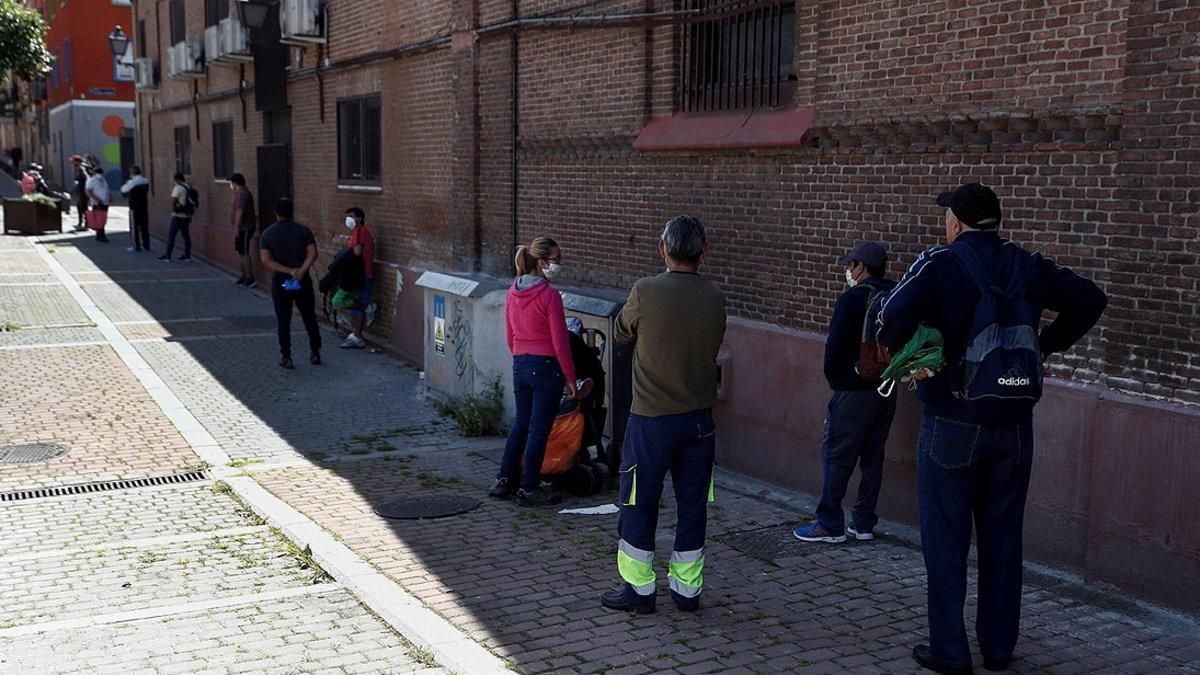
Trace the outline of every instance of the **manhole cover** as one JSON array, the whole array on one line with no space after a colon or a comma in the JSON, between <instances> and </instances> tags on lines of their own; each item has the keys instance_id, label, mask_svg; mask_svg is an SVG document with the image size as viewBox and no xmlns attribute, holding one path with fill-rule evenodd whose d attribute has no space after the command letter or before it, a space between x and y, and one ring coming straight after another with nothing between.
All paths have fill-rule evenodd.
<instances>
[{"instance_id":1,"label":"manhole cover","mask_svg":"<svg viewBox=\"0 0 1200 675\"><path fill-rule=\"evenodd\" d=\"M374 509L375 513L383 517L393 519L427 519L451 516L463 513L474 508L479 504L478 500L467 497L448 495L441 495L404 499L386 503Z\"/></svg>"},{"instance_id":2,"label":"manhole cover","mask_svg":"<svg viewBox=\"0 0 1200 675\"><path fill-rule=\"evenodd\" d=\"M32 443L24 444L0 445L0 465L11 465L24 464L45 461L59 457L68 453L69 449L66 445L55 443Z\"/></svg>"},{"instance_id":3,"label":"manhole cover","mask_svg":"<svg viewBox=\"0 0 1200 675\"><path fill-rule=\"evenodd\" d=\"M757 529L730 533L716 538L721 542L745 554L758 559L773 562L780 559L805 555L805 545L792 536L792 525L784 524Z\"/></svg>"}]
</instances>

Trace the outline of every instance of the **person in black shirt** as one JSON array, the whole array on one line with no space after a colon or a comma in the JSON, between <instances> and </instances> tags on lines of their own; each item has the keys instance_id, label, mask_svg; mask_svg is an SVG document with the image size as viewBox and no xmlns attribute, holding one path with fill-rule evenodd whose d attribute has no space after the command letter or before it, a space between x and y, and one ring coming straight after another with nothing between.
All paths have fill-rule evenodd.
<instances>
[{"instance_id":1,"label":"person in black shirt","mask_svg":"<svg viewBox=\"0 0 1200 675\"><path fill-rule=\"evenodd\" d=\"M875 511L882 482L884 451L895 411L895 397L884 397L875 391L881 380L861 377L858 369L864 325L871 307L877 307L882 296L894 287L895 283L885 279L888 258L886 249L878 243L863 241L837 262L845 268L845 279L850 288L839 297L832 316L824 354L824 373L833 394L829 403L822 446L823 486L815 523L794 529L795 538L808 542L843 543L847 533L859 540L871 540L878 519ZM862 473L850 525L845 524L842 502L856 464Z\"/></svg>"},{"instance_id":2,"label":"person in black shirt","mask_svg":"<svg viewBox=\"0 0 1200 675\"><path fill-rule=\"evenodd\" d=\"M131 166L129 179L122 187L120 191L128 197L131 220L131 235L133 242L132 251L150 251L148 219L148 195L150 183L142 174L140 167L136 166Z\"/></svg>"},{"instance_id":3,"label":"person in black shirt","mask_svg":"<svg viewBox=\"0 0 1200 675\"><path fill-rule=\"evenodd\" d=\"M970 673L973 662L963 616L973 523L978 557L978 596L975 630L986 670L1006 670L1017 642L1021 612L1023 516L1033 457L1032 411L1038 396L1023 388L1020 396L994 393L1002 387L1026 387L1042 379L1041 362L1046 356L1069 349L1096 324L1107 304L1107 296L1092 282L999 236L1002 214L999 198L991 189L974 182L938 196L937 205L945 209L946 244L924 251L884 302L879 315L878 342L895 354L905 346L923 322L942 333L946 367L931 376L918 374L917 396L925 405L916 455L922 549L927 572L929 643L914 646L913 657L921 666L942 673ZM966 387L968 363L986 362L987 354L1030 352L1037 372L991 375L978 383L996 389L986 395ZM1007 324L999 330L978 331L977 310L992 307L1028 309L1022 324ZM1056 318L1043 328L1039 319L1045 309L1057 312Z\"/></svg>"},{"instance_id":4,"label":"person in black shirt","mask_svg":"<svg viewBox=\"0 0 1200 675\"><path fill-rule=\"evenodd\" d=\"M318 253L314 235L308 228L293 221L294 205L291 199L283 198L278 201L275 211L277 220L260 235L260 258L264 267L272 272L271 291L277 322L277 330L281 356L280 366L288 369L295 368L291 356L290 328L293 302L299 312L308 333L311 365L320 365L321 338L315 310L313 285L309 271L316 260Z\"/></svg>"},{"instance_id":5,"label":"person in black shirt","mask_svg":"<svg viewBox=\"0 0 1200 675\"><path fill-rule=\"evenodd\" d=\"M83 171L83 156L76 154L70 156L70 161L74 167L74 190L76 198L76 207L78 218L78 222L73 231L81 232L86 230L85 220L89 207L89 200L86 191L87 174Z\"/></svg>"}]
</instances>

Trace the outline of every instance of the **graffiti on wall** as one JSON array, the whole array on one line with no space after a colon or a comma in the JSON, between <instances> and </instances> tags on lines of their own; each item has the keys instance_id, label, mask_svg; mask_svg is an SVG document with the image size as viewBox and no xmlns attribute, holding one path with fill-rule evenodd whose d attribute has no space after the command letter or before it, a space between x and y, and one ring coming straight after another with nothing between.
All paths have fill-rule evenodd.
<instances>
[{"instance_id":1,"label":"graffiti on wall","mask_svg":"<svg viewBox=\"0 0 1200 675\"><path fill-rule=\"evenodd\" d=\"M472 329L471 322L465 310L465 305L461 299L456 299L454 303L454 319L450 331L454 345L455 369L457 377L461 380L472 365L469 345Z\"/></svg>"}]
</instances>

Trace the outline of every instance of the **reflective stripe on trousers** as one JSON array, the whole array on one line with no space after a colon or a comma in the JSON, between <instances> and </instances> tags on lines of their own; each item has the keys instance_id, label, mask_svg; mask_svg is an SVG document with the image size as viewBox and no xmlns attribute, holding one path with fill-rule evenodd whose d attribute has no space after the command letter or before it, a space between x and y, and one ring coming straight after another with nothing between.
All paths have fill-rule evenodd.
<instances>
[{"instance_id":1,"label":"reflective stripe on trousers","mask_svg":"<svg viewBox=\"0 0 1200 675\"><path fill-rule=\"evenodd\" d=\"M653 551L648 551L636 548L624 540L620 540L618 549L617 562L619 572L623 580L630 584L639 595L653 595L655 591L655 583L656 577L653 567Z\"/></svg>"},{"instance_id":2,"label":"reflective stripe on trousers","mask_svg":"<svg viewBox=\"0 0 1200 675\"><path fill-rule=\"evenodd\" d=\"M673 551L669 565L668 578L670 589L682 596L690 598L699 595L703 586L704 548L698 550L683 552Z\"/></svg>"}]
</instances>

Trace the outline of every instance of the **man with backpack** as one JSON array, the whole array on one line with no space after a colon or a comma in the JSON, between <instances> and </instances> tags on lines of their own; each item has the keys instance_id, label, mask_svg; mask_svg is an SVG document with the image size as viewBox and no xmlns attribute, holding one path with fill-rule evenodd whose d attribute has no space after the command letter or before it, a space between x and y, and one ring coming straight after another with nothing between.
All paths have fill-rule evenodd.
<instances>
[{"instance_id":1,"label":"man with backpack","mask_svg":"<svg viewBox=\"0 0 1200 675\"><path fill-rule=\"evenodd\" d=\"M969 183L936 198L945 211L946 245L924 251L884 302L879 319L879 342L893 353L900 351L923 324L942 333L946 367L931 376L918 374L917 397L925 403L917 459L921 535L928 587L929 644L914 646L913 657L920 665L940 673L970 673L972 661L963 615L972 524L974 520L978 555L978 605L975 629L986 670L1006 670L1016 644L1020 618L1023 514L1033 456L1032 411L1042 391L1042 364L1046 356L1069 349L1096 324L1108 300L1094 283L997 235L1003 215L995 192L979 183ZM1057 311L1057 318L1039 331L1043 310Z\"/></svg>"},{"instance_id":2,"label":"man with backpack","mask_svg":"<svg viewBox=\"0 0 1200 675\"><path fill-rule=\"evenodd\" d=\"M199 197L197 191L185 182L184 174L176 173L174 177L175 185L170 194L172 215L168 232L166 251L158 260L170 262L177 234L182 235L184 246L184 254L177 260L184 261L192 261L191 252L190 222L198 206Z\"/></svg>"},{"instance_id":3,"label":"man with backpack","mask_svg":"<svg viewBox=\"0 0 1200 675\"><path fill-rule=\"evenodd\" d=\"M882 397L875 389L881 384L879 364L862 358L863 345L873 345L873 320L881 300L896 284L885 277L889 255L880 243L863 241L837 262L845 268L845 278L849 288L838 299L830 324L824 355L824 374L833 394L828 406L822 445L823 483L816 523L794 529L793 535L803 542L845 543L847 533L859 540L871 540L878 519L875 511L882 482L884 451L895 411L895 397ZM862 473L850 525L845 524L842 502L856 464Z\"/></svg>"}]
</instances>

